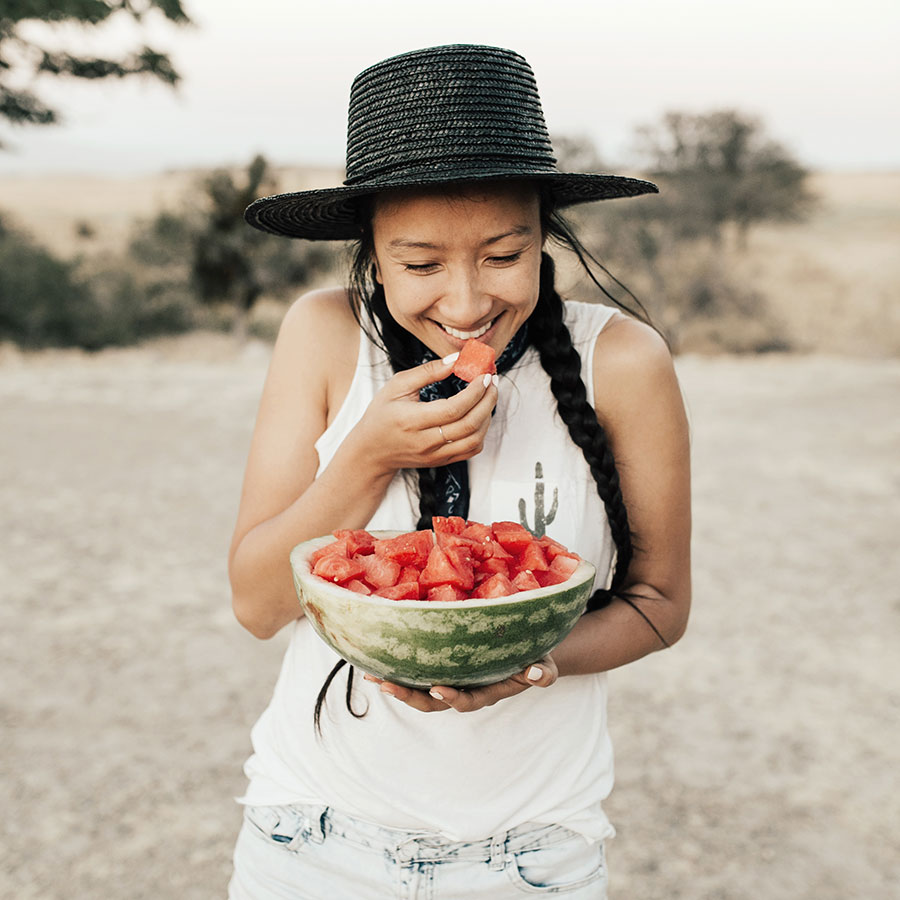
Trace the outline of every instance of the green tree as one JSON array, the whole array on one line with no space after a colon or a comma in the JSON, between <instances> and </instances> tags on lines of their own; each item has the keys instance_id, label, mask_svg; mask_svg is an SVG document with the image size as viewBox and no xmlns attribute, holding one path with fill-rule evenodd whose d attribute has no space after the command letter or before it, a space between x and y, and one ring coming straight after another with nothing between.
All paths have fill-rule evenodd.
<instances>
[{"instance_id":1,"label":"green tree","mask_svg":"<svg viewBox=\"0 0 900 900\"><path fill-rule=\"evenodd\" d=\"M726 223L736 226L741 246L745 245L750 226L766 220L797 221L806 215L814 198L807 185L808 171L780 144L767 136L760 121L732 110L722 110L704 114L668 113L656 124L639 128L637 135L643 170L664 188L663 201L657 208L657 216L668 216L670 229L685 237L708 237L718 242Z\"/></svg>"},{"instance_id":2,"label":"green tree","mask_svg":"<svg viewBox=\"0 0 900 900\"><path fill-rule=\"evenodd\" d=\"M77 24L87 28L97 27L115 16L130 16L138 22L155 10L175 24L188 24L190 20L180 0L4 0L0 6L0 119L15 125L48 125L59 121L60 113L40 97L37 86L38 79L43 76L65 76L86 80L95 80L113 77L122 78L137 75L153 77L173 86L179 82L179 76L167 55L147 46L138 47L115 58L108 58L74 52L49 50L24 35L27 23L39 22L51 26Z\"/></svg>"}]
</instances>

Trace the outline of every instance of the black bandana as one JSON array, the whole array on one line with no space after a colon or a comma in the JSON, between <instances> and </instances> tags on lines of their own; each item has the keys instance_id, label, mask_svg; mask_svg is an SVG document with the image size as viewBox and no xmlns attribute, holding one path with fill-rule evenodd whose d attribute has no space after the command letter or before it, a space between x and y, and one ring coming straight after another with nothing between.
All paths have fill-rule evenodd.
<instances>
[{"instance_id":1,"label":"black bandana","mask_svg":"<svg viewBox=\"0 0 900 900\"><path fill-rule=\"evenodd\" d=\"M469 500L468 462L464 460L434 469L437 504L435 515L468 518ZM495 363L499 375L509 371L522 356L529 345L527 321L512 338ZM420 399L424 402L451 397L466 387L467 383L454 374L445 379L428 385L420 390ZM436 354L421 344L422 351L417 364L421 364L438 358Z\"/></svg>"}]
</instances>

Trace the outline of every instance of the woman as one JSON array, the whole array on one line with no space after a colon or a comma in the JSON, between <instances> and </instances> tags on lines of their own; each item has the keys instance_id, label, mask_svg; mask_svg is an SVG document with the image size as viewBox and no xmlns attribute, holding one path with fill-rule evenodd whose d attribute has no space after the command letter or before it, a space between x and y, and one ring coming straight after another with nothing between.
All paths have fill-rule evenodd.
<instances>
[{"instance_id":1,"label":"woman","mask_svg":"<svg viewBox=\"0 0 900 900\"><path fill-rule=\"evenodd\" d=\"M388 59L357 76L351 93L345 187L262 198L246 211L250 224L278 234L311 239L353 239L356 249L351 288L314 292L292 306L279 334L260 405L229 562L235 613L244 626L263 639L292 624L291 640L272 701L254 728L244 824L235 853L231 897L511 897L544 892L576 898L605 898L604 840L614 834L601 806L612 786L612 753L607 730L605 672L675 642L686 627L690 595L688 438L680 392L666 345L649 326L609 306L563 303L555 289L549 242L574 243L556 211L573 203L653 192L652 184L618 176L558 173L531 70L518 54L495 48L450 45ZM438 684L427 692L352 676L299 615L287 557L293 545L337 528L427 528L432 515L461 515L477 521L517 520L523 503L531 526L574 549L601 572L588 612L553 653L501 684L465 691ZM498 375L462 387L449 377L455 352L474 336L498 353ZM538 485L556 500L554 512L534 504Z\"/></svg>"}]
</instances>

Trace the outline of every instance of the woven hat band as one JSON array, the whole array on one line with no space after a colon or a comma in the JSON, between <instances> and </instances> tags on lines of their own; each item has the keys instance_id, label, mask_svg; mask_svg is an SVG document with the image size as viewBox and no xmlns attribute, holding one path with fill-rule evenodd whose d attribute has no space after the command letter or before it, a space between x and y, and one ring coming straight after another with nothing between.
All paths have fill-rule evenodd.
<instances>
[{"instance_id":1,"label":"woven hat band","mask_svg":"<svg viewBox=\"0 0 900 900\"><path fill-rule=\"evenodd\" d=\"M459 161L468 175L521 171L544 173L557 171L534 76L528 63L516 53L489 48L452 46L412 52L377 64L358 75L352 86L348 122L346 185L373 184L388 174L410 178L432 172L437 166Z\"/></svg>"}]
</instances>

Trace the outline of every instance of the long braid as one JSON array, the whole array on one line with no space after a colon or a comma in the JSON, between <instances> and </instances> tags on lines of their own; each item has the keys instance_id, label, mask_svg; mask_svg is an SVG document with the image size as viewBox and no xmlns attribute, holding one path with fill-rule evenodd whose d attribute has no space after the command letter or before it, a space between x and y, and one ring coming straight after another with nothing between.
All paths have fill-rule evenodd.
<instances>
[{"instance_id":1,"label":"long braid","mask_svg":"<svg viewBox=\"0 0 900 900\"><path fill-rule=\"evenodd\" d=\"M544 252L541 264L539 301L532 318L534 326L530 331L543 368L550 377L550 387L556 401L559 414L575 444L581 449L595 482L598 494L604 504L613 540L618 551L611 592L623 586L633 552L633 546L627 511L621 491L616 464L605 432L597 419L595 411L588 401L586 387L581 376L581 359L573 344L563 317L563 302L555 287L555 267L551 257ZM596 608L609 602L611 596L599 591L590 599L589 608Z\"/></svg>"}]
</instances>

